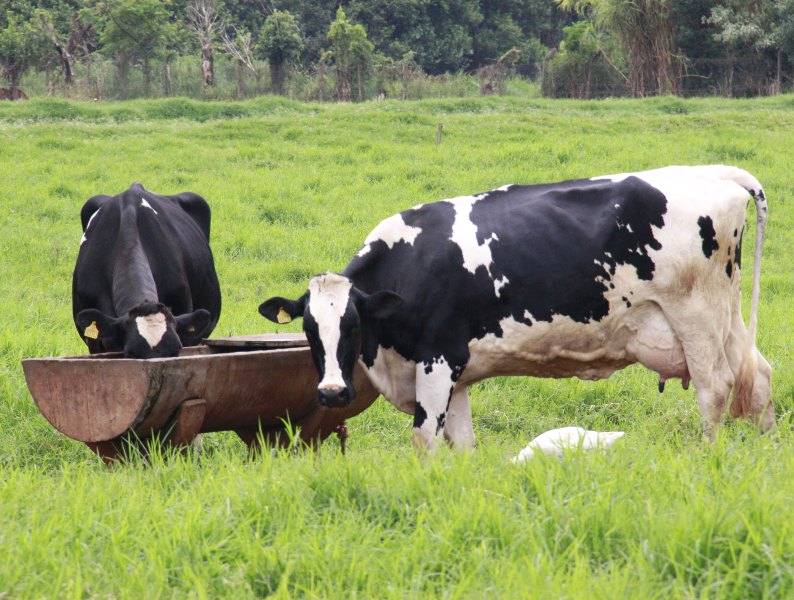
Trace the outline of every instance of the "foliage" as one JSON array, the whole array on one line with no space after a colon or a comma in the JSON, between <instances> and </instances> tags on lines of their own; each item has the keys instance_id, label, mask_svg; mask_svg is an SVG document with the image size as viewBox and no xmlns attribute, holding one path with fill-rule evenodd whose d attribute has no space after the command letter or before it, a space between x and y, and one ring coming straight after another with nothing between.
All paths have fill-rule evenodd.
<instances>
[{"instance_id":1,"label":"foliage","mask_svg":"<svg viewBox=\"0 0 794 600\"><path fill-rule=\"evenodd\" d=\"M497 60L515 48L520 54L512 63L512 71L530 79L549 74L548 66L561 76L545 87L551 94L618 95L695 94L718 93L728 95L773 94L794 87L794 0L554 0L346 0L340 3L299 0L0 0L0 26L5 27L10 16L19 27L37 29L46 42L43 54L30 64L45 74L47 94L84 95L87 87L92 97L123 97L135 93L132 81L143 75L143 95L155 95L152 78L160 70L163 95L178 93L172 70L182 57L192 56L201 60L199 97L217 97L215 67L218 48L228 53L233 61L235 94L239 97L265 89L289 95L296 86L314 88L314 98L368 98L387 92L372 69L377 61L399 62L410 53L420 70L441 80L460 73L480 74L498 70ZM362 46L361 61L352 67L352 74L330 63L334 50L329 34L340 6L351 24L361 25L371 51ZM578 21L590 21L599 42L598 55L593 63L560 46L567 27ZM103 56L113 60L116 70L113 88L104 88L99 73ZM254 50L269 64L264 69L254 65ZM263 87L261 79L269 71L272 84ZM404 90L419 79L413 79L395 87ZM567 78L585 76L585 82Z\"/></svg>"},{"instance_id":2,"label":"foliage","mask_svg":"<svg viewBox=\"0 0 794 600\"><path fill-rule=\"evenodd\" d=\"M336 18L329 28L328 36L330 47L325 59L333 64L336 80L337 99L344 101L352 100L354 91L358 100L363 100L365 80L368 76L373 57L374 45L369 40L365 29L361 24L350 22L341 6L337 12Z\"/></svg>"},{"instance_id":3,"label":"foliage","mask_svg":"<svg viewBox=\"0 0 794 600\"><path fill-rule=\"evenodd\" d=\"M267 17L262 28L260 35L259 47L260 51L268 61L270 66L271 83L275 93L281 94L284 90L285 67L296 60L302 48L303 42L297 21L291 13L277 10Z\"/></svg>"},{"instance_id":4,"label":"foliage","mask_svg":"<svg viewBox=\"0 0 794 600\"><path fill-rule=\"evenodd\" d=\"M621 69L615 65L615 61L620 61L619 53L609 46L610 40L589 20L581 20L563 28L564 35L558 51L553 54L544 69L542 83L544 95L556 97L591 98L615 95L625 80Z\"/></svg>"},{"instance_id":5,"label":"foliage","mask_svg":"<svg viewBox=\"0 0 794 600\"><path fill-rule=\"evenodd\" d=\"M121 86L120 93L122 99L128 95L128 75L130 67L135 64L140 64L143 70L146 90L150 92L151 62L164 53L173 35L171 31L172 25L168 19L168 14L160 0L101 0L96 6L96 12L100 25L100 41L104 53L113 58L117 67Z\"/></svg>"},{"instance_id":6,"label":"foliage","mask_svg":"<svg viewBox=\"0 0 794 600\"><path fill-rule=\"evenodd\" d=\"M23 74L29 69L41 61L44 54L44 41L39 31L33 26L32 21L20 21L17 16L10 14L5 17L5 23L0 29L0 68L4 77L8 82L12 90L16 90Z\"/></svg>"},{"instance_id":7,"label":"foliage","mask_svg":"<svg viewBox=\"0 0 794 600\"><path fill-rule=\"evenodd\" d=\"M749 100L659 98L643 100L563 101L500 97L310 105L272 97L221 103L180 99L92 102L35 99L27 103L0 103L0 160L11 166L0 179L4 213L0 223L0 304L0 593L10 598L407 598L791 598L794 594L794 428L794 355L791 351L794 239L793 186L790 161L794 144L794 96ZM274 331L255 309L264 297L301 294L312 273L341 269L378 220L419 203L490 189L506 183L537 183L674 164L739 163L765 184L771 212L763 263L759 347L772 363L779 430L763 437L746 424L728 422L715 446L703 444L695 395L670 380L661 396L654 375L640 368L627 369L602 382L503 377L478 384L471 395L478 450L460 456L443 450L425 460L415 456L410 441L410 418L382 400L351 421L347 456L329 439L318 454L277 452L251 457L232 433L207 434L202 454L160 457L107 470L83 445L64 438L41 417L27 391L19 361L26 356L78 355L85 350L73 326L69 300L72 271L81 236L79 208L90 195L123 191L136 179L160 193L194 190L207 198L213 210L212 245L225 299L217 336ZM543 430L570 424L628 433L609 453L578 453L516 467L507 459ZM744 247L744 273L751 273L753 212ZM749 305L750 277L742 278L745 306ZM446 132L440 146L433 141L439 121Z\"/></svg>"}]
</instances>

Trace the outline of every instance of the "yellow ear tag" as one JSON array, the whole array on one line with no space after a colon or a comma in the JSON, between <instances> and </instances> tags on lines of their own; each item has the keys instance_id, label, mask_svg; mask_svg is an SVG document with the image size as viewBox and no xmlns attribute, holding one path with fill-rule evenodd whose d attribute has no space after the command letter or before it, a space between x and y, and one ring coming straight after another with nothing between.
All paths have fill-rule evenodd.
<instances>
[{"instance_id":1,"label":"yellow ear tag","mask_svg":"<svg viewBox=\"0 0 794 600\"><path fill-rule=\"evenodd\" d=\"M285 324L291 322L292 318L285 310L282 306L277 314L277 322L280 324Z\"/></svg>"},{"instance_id":2,"label":"yellow ear tag","mask_svg":"<svg viewBox=\"0 0 794 600\"><path fill-rule=\"evenodd\" d=\"M90 325L84 330L84 337L96 340L99 336L99 331L96 322L92 321Z\"/></svg>"}]
</instances>

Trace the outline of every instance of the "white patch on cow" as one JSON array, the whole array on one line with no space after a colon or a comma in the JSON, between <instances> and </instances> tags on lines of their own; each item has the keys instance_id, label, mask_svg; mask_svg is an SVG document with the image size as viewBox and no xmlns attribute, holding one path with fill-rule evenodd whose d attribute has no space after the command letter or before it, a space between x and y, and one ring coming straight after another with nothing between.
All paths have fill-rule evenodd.
<instances>
[{"instance_id":1,"label":"white patch on cow","mask_svg":"<svg viewBox=\"0 0 794 600\"><path fill-rule=\"evenodd\" d=\"M494 189L493 191L497 191L504 192L508 191L510 187L511 187L516 184L506 184L504 185Z\"/></svg>"},{"instance_id":2,"label":"white patch on cow","mask_svg":"<svg viewBox=\"0 0 794 600\"><path fill-rule=\"evenodd\" d=\"M379 346L372 366L368 367L362 363L372 383L377 390L398 409L409 414L413 414L416 397L416 363L403 357L396 350Z\"/></svg>"},{"instance_id":3,"label":"white patch on cow","mask_svg":"<svg viewBox=\"0 0 794 600\"><path fill-rule=\"evenodd\" d=\"M99 208L91 215L88 221L84 232L81 238L80 245L82 246L87 240L87 234L92 223L92 222L102 208Z\"/></svg>"},{"instance_id":4,"label":"white patch on cow","mask_svg":"<svg viewBox=\"0 0 794 600\"><path fill-rule=\"evenodd\" d=\"M140 336L144 338L151 348L155 348L161 341L167 330L167 320L163 313L159 312L148 315L136 317L136 325Z\"/></svg>"},{"instance_id":5,"label":"white patch on cow","mask_svg":"<svg viewBox=\"0 0 794 600\"><path fill-rule=\"evenodd\" d=\"M498 298L501 292L502 288L510 282L507 277L503 275L501 278L494 279L494 283L495 293Z\"/></svg>"},{"instance_id":6,"label":"white patch on cow","mask_svg":"<svg viewBox=\"0 0 794 600\"><path fill-rule=\"evenodd\" d=\"M370 245L375 242L380 241L384 241L390 250L397 242L404 242L409 244L413 244L417 236L422 232L422 228L411 226L405 223L401 214L396 214L380 222L370 233L365 240L364 244L357 256L365 256L370 250Z\"/></svg>"},{"instance_id":7,"label":"white patch on cow","mask_svg":"<svg viewBox=\"0 0 794 600\"><path fill-rule=\"evenodd\" d=\"M325 356L324 375L318 386L319 389L343 388L345 384L337 355L338 348L341 336L341 320L345 312L352 287L350 280L340 275L332 273L328 273L314 277L310 280L308 288L310 295L309 307L311 314L317 323L319 337L322 344Z\"/></svg>"},{"instance_id":8,"label":"white patch on cow","mask_svg":"<svg viewBox=\"0 0 794 600\"><path fill-rule=\"evenodd\" d=\"M473 275L480 266L484 267L493 281L495 294L499 298L501 289L509 282L506 277L494 278L491 270L493 263L492 253L490 247L491 243L499 239L495 232L480 244L477 239L477 227L471 220L470 215L475 203L488 195L486 194L476 196L463 196L445 200L453 205L455 212L455 217L450 238L460 248L463 259L463 267Z\"/></svg>"},{"instance_id":9,"label":"white patch on cow","mask_svg":"<svg viewBox=\"0 0 794 600\"><path fill-rule=\"evenodd\" d=\"M158 214L156 210L143 198L141 198L141 207L147 208L151 210L152 210L156 216Z\"/></svg>"},{"instance_id":10,"label":"white patch on cow","mask_svg":"<svg viewBox=\"0 0 794 600\"><path fill-rule=\"evenodd\" d=\"M416 364L416 399L426 413L427 417L420 427L414 427L414 443L417 448L432 450L439 430L439 416L445 414L449 404L454 385L452 377L454 372L444 357L436 358L430 366L423 363Z\"/></svg>"}]
</instances>

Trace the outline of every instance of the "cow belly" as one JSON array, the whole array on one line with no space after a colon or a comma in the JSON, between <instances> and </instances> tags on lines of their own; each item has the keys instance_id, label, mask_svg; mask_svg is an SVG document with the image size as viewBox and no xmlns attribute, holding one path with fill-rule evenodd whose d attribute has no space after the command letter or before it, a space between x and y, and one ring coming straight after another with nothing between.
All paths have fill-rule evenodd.
<instances>
[{"instance_id":1,"label":"cow belly","mask_svg":"<svg viewBox=\"0 0 794 600\"><path fill-rule=\"evenodd\" d=\"M575 377L590 380L605 379L618 370L637 362L658 373L663 379L688 377L683 349L660 308L655 303L645 303L607 318L603 322L579 323L564 317L555 316L551 323L537 322L527 325L508 318L501 321L502 335L498 337L490 334L469 344L470 360L463 377L464 381L475 381L498 375L524 375L555 378Z\"/></svg>"},{"instance_id":2,"label":"cow belly","mask_svg":"<svg viewBox=\"0 0 794 600\"><path fill-rule=\"evenodd\" d=\"M539 377L561 378L574 377L591 380L604 379L616 371L634 362L625 350L625 343L610 338L606 324L595 322L585 324L574 321L567 317L556 315L551 322L535 322L531 325L518 322L509 317L500 322L502 331L500 336L490 334L469 343L470 359L463 376L464 381L474 381L497 375L527 375Z\"/></svg>"}]
</instances>

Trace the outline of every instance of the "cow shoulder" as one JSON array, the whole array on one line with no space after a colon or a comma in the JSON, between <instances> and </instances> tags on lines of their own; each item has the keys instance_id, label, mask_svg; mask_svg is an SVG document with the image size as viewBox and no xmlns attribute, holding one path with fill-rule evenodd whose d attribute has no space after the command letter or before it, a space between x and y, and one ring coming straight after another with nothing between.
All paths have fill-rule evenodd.
<instances>
[{"instance_id":1,"label":"cow shoulder","mask_svg":"<svg viewBox=\"0 0 794 600\"><path fill-rule=\"evenodd\" d=\"M191 192L184 192L173 196L169 196L172 200L176 201L180 206L199 226L208 240L210 236L211 220L211 210L205 199L199 195Z\"/></svg>"},{"instance_id":2,"label":"cow shoulder","mask_svg":"<svg viewBox=\"0 0 794 600\"><path fill-rule=\"evenodd\" d=\"M105 202L113 198L111 196L103 195L98 195L92 197L87 200L81 209L80 215L82 228L83 232L85 232L91 218L102 205Z\"/></svg>"}]
</instances>

